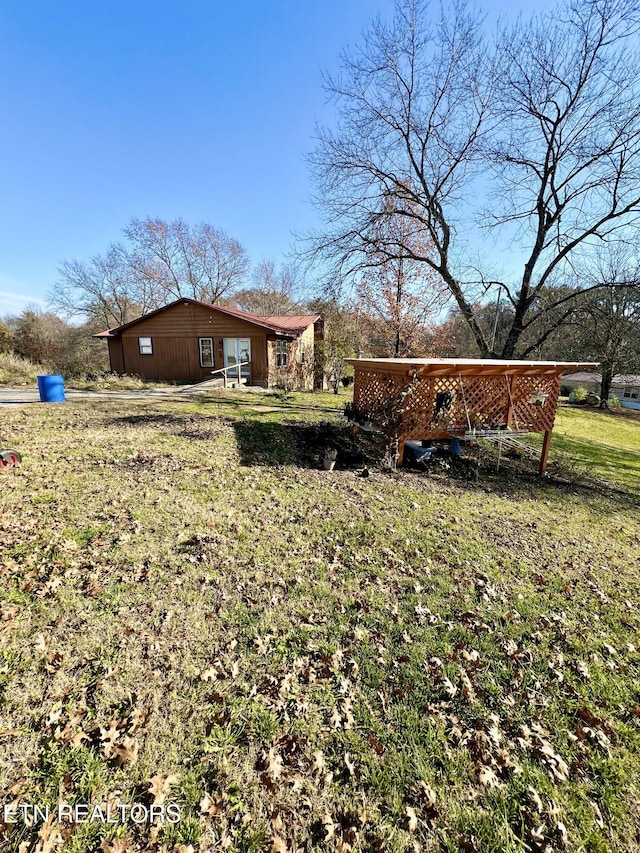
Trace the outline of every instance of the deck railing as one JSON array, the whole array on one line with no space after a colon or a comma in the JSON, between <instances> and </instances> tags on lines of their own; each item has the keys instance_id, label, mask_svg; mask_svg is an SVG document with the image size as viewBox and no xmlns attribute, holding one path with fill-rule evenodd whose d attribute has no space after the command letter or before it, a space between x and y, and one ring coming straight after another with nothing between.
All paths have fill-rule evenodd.
<instances>
[{"instance_id":1,"label":"deck railing","mask_svg":"<svg viewBox=\"0 0 640 853\"><path fill-rule=\"evenodd\" d=\"M246 361L248 362L241 362L211 371L212 376L219 373L223 373L224 388L227 388L229 378L228 373L231 371L237 371L236 381L240 384L242 380L241 368L245 366L250 366L252 362Z\"/></svg>"}]
</instances>

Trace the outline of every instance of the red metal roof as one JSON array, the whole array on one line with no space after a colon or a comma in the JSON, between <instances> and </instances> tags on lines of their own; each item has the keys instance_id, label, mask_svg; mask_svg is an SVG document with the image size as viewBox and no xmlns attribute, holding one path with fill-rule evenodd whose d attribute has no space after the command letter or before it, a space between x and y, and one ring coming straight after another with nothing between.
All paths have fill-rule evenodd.
<instances>
[{"instance_id":1,"label":"red metal roof","mask_svg":"<svg viewBox=\"0 0 640 853\"><path fill-rule=\"evenodd\" d=\"M297 335L301 333L320 318L319 314L311 315L287 315L263 317L261 319L278 327L283 330L289 330Z\"/></svg>"}]
</instances>

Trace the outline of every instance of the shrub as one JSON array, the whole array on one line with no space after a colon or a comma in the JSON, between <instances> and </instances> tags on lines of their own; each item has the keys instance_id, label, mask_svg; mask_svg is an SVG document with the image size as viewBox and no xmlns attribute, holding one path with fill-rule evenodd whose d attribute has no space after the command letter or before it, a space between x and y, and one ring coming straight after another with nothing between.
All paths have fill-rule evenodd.
<instances>
[{"instance_id":1,"label":"shrub","mask_svg":"<svg viewBox=\"0 0 640 853\"><path fill-rule=\"evenodd\" d=\"M608 402L609 407L613 409L620 409L623 407L622 406L618 397L614 395L612 395Z\"/></svg>"},{"instance_id":2,"label":"shrub","mask_svg":"<svg viewBox=\"0 0 640 853\"><path fill-rule=\"evenodd\" d=\"M587 389L582 386L578 386L573 393L573 402L577 404L583 404L586 402L588 395Z\"/></svg>"}]
</instances>

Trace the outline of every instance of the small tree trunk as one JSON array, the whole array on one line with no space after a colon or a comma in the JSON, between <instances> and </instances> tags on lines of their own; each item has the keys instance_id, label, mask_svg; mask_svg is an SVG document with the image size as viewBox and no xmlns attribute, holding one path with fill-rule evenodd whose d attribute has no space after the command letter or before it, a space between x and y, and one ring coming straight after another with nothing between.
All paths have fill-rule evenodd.
<instances>
[{"instance_id":1,"label":"small tree trunk","mask_svg":"<svg viewBox=\"0 0 640 853\"><path fill-rule=\"evenodd\" d=\"M609 363L605 362L601 365L602 369L601 394L600 403L600 408L609 408L608 402L613 376L613 365Z\"/></svg>"}]
</instances>

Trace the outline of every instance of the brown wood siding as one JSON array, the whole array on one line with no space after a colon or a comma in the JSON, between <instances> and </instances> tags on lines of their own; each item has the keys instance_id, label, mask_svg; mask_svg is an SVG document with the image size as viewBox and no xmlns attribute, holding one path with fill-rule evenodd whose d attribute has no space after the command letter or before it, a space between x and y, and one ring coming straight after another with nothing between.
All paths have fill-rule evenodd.
<instances>
[{"instance_id":1,"label":"brown wood siding","mask_svg":"<svg viewBox=\"0 0 640 853\"><path fill-rule=\"evenodd\" d=\"M250 338L252 355L251 384L267 385L266 332L255 325L196 305L181 303L139 322L122 333L123 366L119 372L136 373L148 379L199 381L211 378L211 370L224 367L223 338ZM213 338L215 368L200 366L198 341L200 337ZM153 355L140 355L138 337L152 337Z\"/></svg>"},{"instance_id":2,"label":"brown wood siding","mask_svg":"<svg viewBox=\"0 0 640 853\"><path fill-rule=\"evenodd\" d=\"M110 370L115 373L120 374L124 373L124 367L122 345L121 339L118 338L114 339L109 339L108 344L110 364Z\"/></svg>"}]
</instances>

